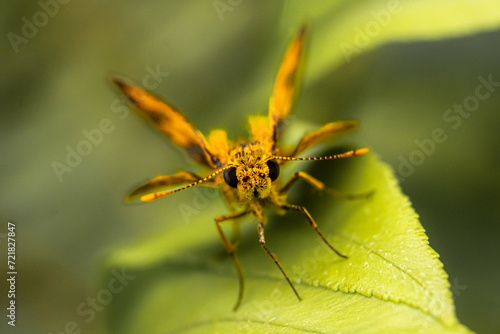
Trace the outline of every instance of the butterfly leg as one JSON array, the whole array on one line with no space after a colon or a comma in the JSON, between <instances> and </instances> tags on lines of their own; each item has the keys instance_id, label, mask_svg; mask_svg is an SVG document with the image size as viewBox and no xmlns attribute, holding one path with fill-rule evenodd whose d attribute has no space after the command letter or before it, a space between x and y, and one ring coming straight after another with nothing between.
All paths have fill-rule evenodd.
<instances>
[{"instance_id":1,"label":"butterfly leg","mask_svg":"<svg viewBox=\"0 0 500 334\"><path fill-rule=\"evenodd\" d=\"M228 240L223 231L220 225L224 221L236 219L248 214L248 211L241 211L228 214L229 215L219 216L215 218L215 224L220 237L227 251L231 256L238 275L239 281L239 291L236 303L234 307L233 306L233 311L236 311L239 307L241 303L243 295L244 287L244 277L240 262L235 252L236 246Z\"/></svg>"},{"instance_id":2,"label":"butterfly leg","mask_svg":"<svg viewBox=\"0 0 500 334\"><path fill-rule=\"evenodd\" d=\"M306 208L301 206L288 204L283 204L279 207L288 210L298 211L306 215L311 227L312 227L330 249L331 249L338 255L344 258L348 257L342 254L333 247L326 239L319 229L316 223Z\"/></svg>"},{"instance_id":3,"label":"butterfly leg","mask_svg":"<svg viewBox=\"0 0 500 334\"><path fill-rule=\"evenodd\" d=\"M373 193L373 191L368 192L359 194L345 194L336 190L326 187L325 184L312 176L304 172L299 171L299 172L294 173L287 183L281 188L280 193L284 193L284 192L288 191L291 186L296 183L296 180L303 179L311 185L317 190L324 191L329 194L337 198L345 200L349 200L362 199L370 197Z\"/></svg>"},{"instance_id":4,"label":"butterfly leg","mask_svg":"<svg viewBox=\"0 0 500 334\"><path fill-rule=\"evenodd\" d=\"M300 302L301 298L298 293L288 276L278 261L276 255L273 253L266 247L264 233L264 226L262 221L259 221L258 227L259 239L259 243L275 263L278 267L284 276L288 283L299 300Z\"/></svg>"}]
</instances>

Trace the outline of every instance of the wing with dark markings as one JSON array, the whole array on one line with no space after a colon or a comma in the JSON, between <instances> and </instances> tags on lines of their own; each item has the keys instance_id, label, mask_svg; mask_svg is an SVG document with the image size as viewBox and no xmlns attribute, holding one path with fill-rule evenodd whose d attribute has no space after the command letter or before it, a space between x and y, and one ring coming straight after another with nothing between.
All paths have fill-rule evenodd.
<instances>
[{"instance_id":1,"label":"wing with dark markings","mask_svg":"<svg viewBox=\"0 0 500 334\"><path fill-rule=\"evenodd\" d=\"M276 152L276 146L280 136L283 121L290 111L293 105L294 100L298 87L300 72L300 67L303 56L303 49L307 25L303 24L289 45L282 60L275 82L273 93L270 100L269 107L269 125L272 132L273 154Z\"/></svg>"},{"instance_id":2,"label":"wing with dark markings","mask_svg":"<svg viewBox=\"0 0 500 334\"><path fill-rule=\"evenodd\" d=\"M195 128L180 112L165 102L134 84L129 83L122 79L114 77L113 81L126 96L142 113L149 120L163 133L171 140L179 146L185 149L190 158L195 161L214 169L217 158L210 153L207 142L202 133Z\"/></svg>"}]
</instances>

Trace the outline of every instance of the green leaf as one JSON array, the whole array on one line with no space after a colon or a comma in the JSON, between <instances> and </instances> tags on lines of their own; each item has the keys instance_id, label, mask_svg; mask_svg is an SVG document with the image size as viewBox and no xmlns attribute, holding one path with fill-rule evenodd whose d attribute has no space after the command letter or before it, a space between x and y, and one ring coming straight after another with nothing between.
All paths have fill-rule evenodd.
<instances>
[{"instance_id":1,"label":"green leaf","mask_svg":"<svg viewBox=\"0 0 500 334\"><path fill-rule=\"evenodd\" d=\"M387 43L404 41L431 40L456 37L500 28L500 13L497 0L482 0L478 1L466 0L443 1L429 0L412 1L408 0L333 1L311 2L296 0L286 1L282 21L282 25L291 32L295 31L304 19L309 19L314 23L313 28L316 32L310 51L310 63L308 67L309 75L312 80L343 63L348 63L361 54Z\"/></svg>"},{"instance_id":2,"label":"green leaf","mask_svg":"<svg viewBox=\"0 0 500 334\"><path fill-rule=\"evenodd\" d=\"M104 281L108 286L112 279L111 269L134 276L122 290L113 296L113 301L107 309L110 327L114 333L324 333L469 333L457 320L446 274L436 252L429 247L427 238L408 199L402 193L389 166L379 161L374 152L361 157L330 162L316 162L313 167L323 169L311 173L342 192L357 193L376 190L370 199L343 201L327 196L311 196L306 185L293 190L289 201L307 207L330 242L339 250L349 256L348 260L340 258L324 245L300 213L288 213L284 216L272 215L266 230L266 245L275 253L303 299L299 302L275 265L260 247L253 218L242 221L242 240L238 252L246 278L246 287L242 305L236 312L232 311L238 288L236 272L218 237L212 217L228 212L221 201L211 200L209 205L203 190L184 197L170 197L161 203L169 210L190 207L189 224L168 221L168 213L159 218L177 226L135 245L115 250L106 258ZM299 169L308 165L297 162L294 166ZM305 191L307 196L299 196L299 190Z\"/></svg>"}]
</instances>

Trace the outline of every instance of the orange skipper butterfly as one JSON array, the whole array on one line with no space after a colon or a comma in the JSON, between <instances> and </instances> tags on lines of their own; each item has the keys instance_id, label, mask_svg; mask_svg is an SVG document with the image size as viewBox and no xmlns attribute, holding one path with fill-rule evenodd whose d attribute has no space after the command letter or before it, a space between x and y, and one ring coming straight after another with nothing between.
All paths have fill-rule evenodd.
<instances>
[{"instance_id":1,"label":"orange skipper butterfly","mask_svg":"<svg viewBox=\"0 0 500 334\"><path fill-rule=\"evenodd\" d=\"M292 161L317 160L327 160L359 156L368 152L367 148L358 149L335 155L320 157L297 157L302 152L327 137L357 127L357 121L340 121L328 123L311 133L304 135L293 150L280 147L279 141L285 119L290 112L296 95L307 27L303 25L290 43L281 62L270 101L268 116L250 116L250 138L236 141L229 140L225 131L221 129L212 130L207 138L188 121L178 110L152 94L131 83L119 78L113 78L114 82L130 101L136 106L140 113L148 119L173 142L184 149L192 160L207 167L209 171L206 176L199 176L191 172L183 171L173 175L159 176L132 191L128 197L148 202L200 185L218 186L232 211L228 214L215 217L215 226L225 248L232 258L239 280L239 291L234 310L238 308L243 298L244 284L244 275L236 253L237 240L228 239L221 227L222 223L229 221L235 222L239 218L250 214L256 217L260 244L279 269L299 300L300 296L275 255L268 248L265 241L264 228L266 221L263 208L274 207L281 215L288 211L297 211L303 214L309 223L326 245L340 257L347 258L333 247L327 240L306 208L287 202L286 193L297 180L303 179L315 188L343 198L356 198L365 197L370 194L354 195L343 195L327 187L319 180L304 172L296 172L287 182L281 183L280 170L285 163Z\"/></svg>"}]
</instances>

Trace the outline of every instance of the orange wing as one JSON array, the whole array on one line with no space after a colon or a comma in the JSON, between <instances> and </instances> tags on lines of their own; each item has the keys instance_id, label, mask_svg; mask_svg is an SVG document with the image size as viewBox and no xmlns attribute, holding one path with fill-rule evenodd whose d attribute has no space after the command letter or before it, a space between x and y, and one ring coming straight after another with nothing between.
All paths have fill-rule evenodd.
<instances>
[{"instance_id":1,"label":"orange wing","mask_svg":"<svg viewBox=\"0 0 500 334\"><path fill-rule=\"evenodd\" d=\"M217 164L217 158L210 153L207 142L202 133L192 126L181 113L171 106L137 86L115 77L113 81L127 97L141 112L146 118L153 122L156 127L175 143L186 150L190 158L211 168L215 168Z\"/></svg>"},{"instance_id":2,"label":"orange wing","mask_svg":"<svg viewBox=\"0 0 500 334\"><path fill-rule=\"evenodd\" d=\"M298 86L300 65L301 63L307 25L304 24L299 30L295 37L290 43L282 61L275 81L274 90L269 103L269 124L272 132L273 154L276 154L276 145L280 135L283 121L290 111L292 107Z\"/></svg>"},{"instance_id":3,"label":"orange wing","mask_svg":"<svg viewBox=\"0 0 500 334\"><path fill-rule=\"evenodd\" d=\"M290 156L296 156L308 148L314 145L325 138L332 135L337 134L356 128L358 123L355 121L337 121L326 124L317 130L311 133L304 135L298 144L293 152Z\"/></svg>"}]
</instances>

